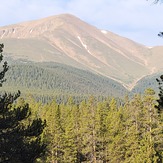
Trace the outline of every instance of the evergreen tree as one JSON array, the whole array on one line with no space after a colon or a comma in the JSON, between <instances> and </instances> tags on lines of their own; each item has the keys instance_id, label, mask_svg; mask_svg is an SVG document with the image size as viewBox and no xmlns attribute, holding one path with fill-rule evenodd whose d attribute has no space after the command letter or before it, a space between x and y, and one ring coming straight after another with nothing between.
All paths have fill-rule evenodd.
<instances>
[{"instance_id":1,"label":"evergreen tree","mask_svg":"<svg viewBox=\"0 0 163 163\"><path fill-rule=\"evenodd\" d=\"M142 138L144 138L143 144L144 142L144 150L146 147L146 151L143 150L143 153L145 153L144 160L146 159L147 162L161 162L161 158L159 158L158 145L162 144L161 138L162 140L162 135L160 131L161 127L160 119L158 115L157 111L155 108L155 96L154 98L155 92L151 89L147 89L145 92L143 99L142 99L144 107L143 112L144 114L142 124L143 124L142 128L144 129L144 132L142 132Z\"/></svg>"},{"instance_id":2,"label":"evergreen tree","mask_svg":"<svg viewBox=\"0 0 163 163\"><path fill-rule=\"evenodd\" d=\"M103 163L107 162L107 152L108 140L107 135L108 131L107 122L107 117L109 112L108 103L106 102L100 102L99 104L98 102L97 109L97 117L96 115L97 119L97 158L99 161L103 161Z\"/></svg>"},{"instance_id":3,"label":"evergreen tree","mask_svg":"<svg viewBox=\"0 0 163 163\"><path fill-rule=\"evenodd\" d=\"M163 112L163 74L162 76L161 74L160 79L156 79L159 85L159 89L160 91L158 95L159 97L158 101L157 99L158 105L156 105L156 109L157 108L159 113Z\"/></svg>"},{"instance_id":4,"label":"evergreen tree","mask_svg":"<svg viewBox=\"0 0 163 163\"><path fill-rule=\"evenodd\" d=\"M26 123L26 121L30 116L30 109L28 104L25 104L17 106L16 107L15 103L17 99L20 95L20 91L17 92L19 93L13 94L15 95L5 93L4 95L0 95L0 161L1 163L5 162L12 163L33 163L37 158L41 157L45 150L46 146L43 142L41 142L40 136L45 126L45 122L43 122L40 118L36 119L29 123ZM6 80L4 80L5 73L6 73L8 69L7 62L4 62L3 69L0 73L0 84L2 87L2 83ZM2 53L3 48L3 44L0 44L0 51L1 55L0 60L1 62L3 58Z\"/></svg>"},{"instance_id":5,"label":"evergreen tree","mask_svg":"<svg viewBox=\"0 0 163 163\"><path fill-rule=\"evenodd\" d=\"M159 97L157 101L157 105L156 103L155 107L157 110L159 115L160 121L162 125L160 125L161 127L160 126L160 131L163 135L163 74L162 76L161 74L160 79L156 79L159 85L159 89L160 91L158 95ZM159 154L163 161L163 142L162 144L159 144L158 147L158 151L162 151L160 154Z\"/></svg>"},{"instance_id":6,"label":"evergreen tree","mask_svg":"<svg viewBox=\"0 0 163 163\"><path fill-rule=\"evenodd\" d=\"M162 162L161 154L162 134L161 132L162 124L155 108L155 104L154 91L150 89L147 89L144 96L142 98L140 95L136 95L125 108L126 113L126 115L127 113L125 126L126 130L125 136L126 142L126 149L125 160L124 162L132 163L133 162L158 162L156 163Z\"/></svg>"},{"instance_id":7,"label":"evergreen tree","mask_svg":"<svg viewBox=\"0 0 163 163\"><path fill-rule=\"evenodd\" d=\"M83 151L87 157L87 160L91 162L96 163L97 161L97 123L96 118L97 106L97 102L95 98L96 97L91 96L89 99L88 103L87 103L85 108L83 108L83 127L82 125L83 131L83 143L84 147Z\"/></svg>"},{"instance_id":8,"label":"evergreen tree","mask_svg":"<svg viewBox=\"0 0 163 163\"><path fill-rule=\"evenodd\" d=\"M47 147L48 149L47 158L47 162L58 163L62 161L63 161L63 153L64 155L63 148L63 142L64 130L63 126L61 110L61 106L54 101L45 107L47 111L46 113L47 127L44 133L44 138L46 141L48 145Z\"/></svg>"},{"instance_id":9,"label":"evergreen tree","mask_svg":"<svg viewBox=\"0 0 163 163\"><path fill-rule=\"evenodd\" d=\"M67 163L71 162L73 163L77 162L77 156L78 152L77 147L78 149L78 143L79 143L77 138L78 134L77 132L79 128L77 123L76 115L74 114L79 114L76 111L77 109L74 103L72 98L69 98L68 102L67 107L66 106L64 110L66 113L66 117L64 122L65 122L64 129L65 127L64 140L64 162Z\"/></svg>"},{"instance_id":10,"label":"evergreen tree","mask_svg":"<svg viewBox=\"0 0 163 163\"><path fill-rule=\"evenodd\" d=\"M125 129L123 125L123 116L122 111L124 111L120 108L118 108L116 100L114 98L110 101L109 106L109 110L107 118L107 126L108 130L107 135L108 142L107 151L107 162L112 162L110 163L119 162L124 162L125 150L125 141L124 134Z\"/></svg>"},{"instance_id":11,"label":"evergreen tree","mask_svg":"<svg viewBox=\"0 0 163 163\"><path fill-rule=\"evenodd\" d=\"M0 73L0 86L1 88L4 81L5 83L4 75L5 77L6 72L7 72L9 67L8 66L7 62L4 62L3 65L2 71ZM3 58L2 52L3 52L4 45L2 44L0 44L0 64L2 62Z\"/></svg>"}]
</instances>

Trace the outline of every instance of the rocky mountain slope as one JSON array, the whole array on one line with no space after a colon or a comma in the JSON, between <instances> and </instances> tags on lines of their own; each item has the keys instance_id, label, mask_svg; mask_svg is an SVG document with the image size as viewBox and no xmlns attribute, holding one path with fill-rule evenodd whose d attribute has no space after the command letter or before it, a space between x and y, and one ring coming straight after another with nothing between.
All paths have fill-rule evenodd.
<instances>
[{"instance_id":1,"label":"rocky mountain slope","mask_svg":"<svg viewBox=\"0 0 163 163\"><path fill-rule=\"evenodd\" d=\"M148 75L160 72L163 70L163 57L161 57L163 51L163 47L147 47L126 38L117 35L111 32L103 30L98 29L95 27L90 25L76 17L72 15L66 14L45 18L40 20L26 22L18 24L0 27L0 42L4 43L5 47L4 51L6 55L15 59L24 59L33 61L38 62L55 62L64 64L81 69L90 71L94 73L99 74L117 81L127 88L131 90L136 84L140 79Z\"/></svg>"}]
</instances>

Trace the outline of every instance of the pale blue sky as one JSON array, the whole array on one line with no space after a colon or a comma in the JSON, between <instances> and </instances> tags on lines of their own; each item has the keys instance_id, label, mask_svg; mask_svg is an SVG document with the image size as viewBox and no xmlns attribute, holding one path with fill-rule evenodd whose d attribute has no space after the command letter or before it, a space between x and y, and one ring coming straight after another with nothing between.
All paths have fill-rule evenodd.
<instances>
[{"instance_id":1,"label":"pale blue sky","mask_svg":"<svg viewBox=\"0 0 163 163\"><path fill-rule=\"evenodd\" d=\"M74 15L80 18L90 24L95 26L100 29L103 29L111 31L120 35L131 39L147 46L163 45L163 39L158 37L157 38L157 33L163 30L163 15L162 17L163 9L163 4L152 5L153 0L100 0L4 0L0 2L0 12L1 10L0 19L0 26L4 26L10 24L14 24L30 20L38 19L54 15L65 13L69 13Z\"/></svg>"}]
</instances>

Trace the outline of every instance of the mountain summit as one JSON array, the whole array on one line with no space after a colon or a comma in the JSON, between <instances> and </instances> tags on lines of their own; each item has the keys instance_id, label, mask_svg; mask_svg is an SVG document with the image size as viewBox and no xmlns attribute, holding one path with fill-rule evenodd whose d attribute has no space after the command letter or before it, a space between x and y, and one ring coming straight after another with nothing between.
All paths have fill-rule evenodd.
<instances>
[{"instance_id":1,"label":"mountain summit","mask_svg":"<svg viewBox=\"0 0 163 163\"><path fill-rule=\"evenodd\" d=\"M107 77L115 80L121 83L129 89L132 89L135 84L143 77L148 75L162 71L163 67L161 55L163 51L163 47L147 47L138 43L105 30L101 30L87 23L72 15L68 14L63 14L61 15L53 16L46 18L38 20L26 22L18 24L0 27L0 36L1 42L5 43L5 53L9 56L15 59L25 59L34 61L39 62L56 62L68 65L100 74Z\"/></svg>"}]
</instances>

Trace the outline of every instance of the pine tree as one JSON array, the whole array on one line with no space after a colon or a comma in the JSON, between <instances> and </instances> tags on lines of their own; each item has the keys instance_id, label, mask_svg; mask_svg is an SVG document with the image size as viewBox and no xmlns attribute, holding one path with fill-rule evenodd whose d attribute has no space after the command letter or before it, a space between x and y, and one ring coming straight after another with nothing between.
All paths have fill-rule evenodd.
<instances>
[{"instance_id":1,"label":"pine tree","mask_svg":"<svg viewBox=\"0 0 163 163\"><path fill-rule=\"evenodd\" d=\"M142 100L140 95L136 95L129 101L127 101L124 107L124 111L126 116L126 122L124 123L125 127L125 142L124 142L126 147L125 160L124 162L128 163L137 162L141 162L142 158L143 157L139 157L143 154L140 154L140 149L139 142L141 138L139 138L139 136L141 132L141 127L140 129L141 121L141 114L143 109L143 105Z\"/></svg>"},{"instance_id":2,"label":"pine tree","mask_svg":"<svg viewBox=\"0 0 163 163\"><path fill-rule=\"evenodd\" d=\"M54 101L53 100L50 104L45 107L47 111L46 114L47 127L44 133L44 138L46 141L48 145L47 147L48 149L47 158L47 162L58 163L62 161L63 161L63 153L64 155L63 148L63 143L64 129L62 119L61 109L61 105L58 104Z\"/></svg>"},{"instance_id":3,"label":"pine tree","mask_svg":"<svg viewBox=\"0 0 163 163\"><path fill-rule=\"evenodd\" d=\"M31 115L29 105L25 104L17 106L15 104L16 101L20 95L20 91L17 92L19 93L13 94L15 95L5 93L4 95L0 95L0 161L1 163L5 162L14 163L33 163L37 158L41 157L44 153L46 146L43 142L41 142L40 136L42 133L45 126L45 122L43 122L40 118L36 119L35 119L31 122L27 124L26 121L30 116ZM2 87L2 83L6 80L4 80L5 73L6 73L8 69L7 62L4 62L3 69L1 73L0 71L0 84ZM1 55L0 60L2 61L3 56L2 55L3 46L4 45L0 44L0 49Z\"/></svg>"},{"instance_id":4,"label":"pine tree","mask_svg":"<svg viewBox=\"0 0 163 163\"><path fill-rule=\"evenodd\" d=\"M107 135L108 131L107 122L107 117L109 112L108 103L104 101L105 102L102 102L98 103L97 108L97 128L96 126L97 130L97 148L98 146L97 154L97 158L99 161L103 161L104 163L107 162L107 152L108 140Z\"/></svg>"},{"instance_id":5,"label":"pine tree","mask_svg":"<svg viewBox=\"0 0 163 163\"><path fill-rule=\"evenodd\" d=\"M72 98L69 98L67 105L64 109L64 112L66 112L66 116L64 125L65 130L64 137L64 161L62 162L69 163L69 162L73 163L77 162L78 158L77 157L78 152L77 147L78 149L78 142L79 144L77 137L77 132L79 128L78 127L76 120L76 115L74 114L79 114L76 111L77 109L74 103Z\"/></svg>"},{"instance_id":6,"label":"pine tree","mask_svg":"<svg viewBox=\"0 0 163 163\"><path fill-rule=\"evenodd\" d=\"M110 101L109 106L109 110L107 118L107 126L108 130L107 135L108 142L107 151L107 162L112 162L110 163L119 162L124 162L125 150L125 140L124 136L125 130L123 123L123 113L121 108L118 108L116 100L114 98Z\"/></svg>"},{"instance_id":7,"label":"pine tree","mask_svg":"<svg viewBox=\"0 0 163 163\"><path fill-rule=\"evenodd\" d=\"M1 72L0 73L0 87L2 87L3 82L7 81L4 79L5 75L8 70L8 68L9 68L7 63L6 60L3 64L3 68ZM0 44L0 64L2 62L3 58L2 52L3 52L4 45L2 44Z\"/></svg>"},{"instance_id":8,"label":"pine tree","mask_svg":"<svg viewBox=\"0 0 163 163\"><path fill-rule=\"evenodd\" d=\"M125 161L123 161L127 163L142 162L155 162L159 163L161 161L160 154L161 150L157 148L162 144L162 134L160 131L162 125L159 117L157 112L155 108L155 104L154 91L150 89L149 89L145 91L145 95L144 96L136 95L135 96L130 102L127 106L124 107L125 111L127 115L125 125L126 131L125 136L126 142L125 144L126 148Z\"/></svg>"},{"instance_id":9,"label":"pine tree","mask_svg":"<svg viewBox=\"0 0 163 163\"><path fill-rule=\"evenodd\" d=\"M160 132L163 133L163 74L162 76L161 74L160 79L156 79L159 85L159 95L158 93L159 99L158 97L157 104L155 106L156 110L157 109L159 116L161 124L160 127L161 125L160 130ZM158 148L159 151L162 151L162 152L159 152L159 156L162 161L163 161L163 148L163 143L161 144L159 144L157 148Z\"/></svg>"},{"instance_id":10,"label":"pine tree","mask_svg":"<svg viewBox=\"0 0 163 163\"><path fill-rule=\"evenodd\" d=\"M160 91L158 95L159 97L158 101L157 99L158 105L154 106L158 109L158 113L162 114L163 110L163 74L162 76L161 74L160 79L156 79L159 85L159 91Z\"/></svg>"}]
</instances>

